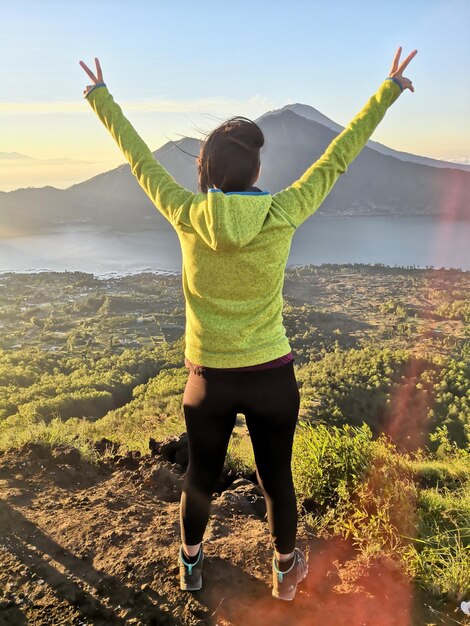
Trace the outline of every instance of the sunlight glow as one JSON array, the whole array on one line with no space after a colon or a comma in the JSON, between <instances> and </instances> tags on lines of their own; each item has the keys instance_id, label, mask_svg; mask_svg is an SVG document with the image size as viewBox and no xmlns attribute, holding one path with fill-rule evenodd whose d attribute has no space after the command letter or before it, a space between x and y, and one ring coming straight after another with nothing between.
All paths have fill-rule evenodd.
<instances>
[{"instance_id":1,"label":"sunlight glow","mask_svg":"<svg viewBox=\"0 0 470 626\"><path fill-rule=\"evenodd\" d=\"M241 110L251 112L255 111L260 115L275 107L273 100L260 95L255 95L246 100L221 97L205 98L190 100L179 100L155 99L131 101L123 100L118 103L125 111L140 113L158 112L163 113L184 113L208 111L223 113ZM90 115L89 105L85 102L85 98L77 96L77 101L69 102L65 101L49 102L0 102L0 115L10 115L14 116L29 115L85 114Z\"/></svg>"}]
</instances>

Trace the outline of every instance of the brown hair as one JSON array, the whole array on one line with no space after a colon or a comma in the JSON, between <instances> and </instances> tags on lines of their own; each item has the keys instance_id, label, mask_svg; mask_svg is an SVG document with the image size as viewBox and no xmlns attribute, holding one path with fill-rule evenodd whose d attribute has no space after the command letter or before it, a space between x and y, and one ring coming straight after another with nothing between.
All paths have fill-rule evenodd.
<instances>
[{"instance_id":1,"label":"brown hair","mask_svg":"<svg viewBox=\"0 0 470 626\"><path fill-rule=\"evenodd\" d=\"M263 133L256 123L247 118L240 116L229 118L209 134L202 145L197 161L197 165L199 181L199 190L205 193L211 188L216 187L224 192L235 191L243 191L253 184L260 167L260 150L263 146L265 141Z\"/></svg>"}]
</instances>

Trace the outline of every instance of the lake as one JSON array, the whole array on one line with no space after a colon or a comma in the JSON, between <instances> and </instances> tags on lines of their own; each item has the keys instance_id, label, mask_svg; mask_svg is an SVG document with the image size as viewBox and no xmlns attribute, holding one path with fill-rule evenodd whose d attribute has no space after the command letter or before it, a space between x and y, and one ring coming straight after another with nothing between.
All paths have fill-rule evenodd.
<instances>
[{"instance_id":1,"label":"lake","mask_svg":"<svg viewBox=\"0 0 470 626\"><path fill-rule=\"evenodd\" d=\"M446 222L430 217L343 217L314 215L299 228L293 238L287 266L329 263L350 263L383 264L391 266L441 267L470 270L470 222L460 221ZM181 272L181 255L178 238L172 230L150 230L142 232L122 232L99 230L84 226L58 228L52 232L20 237L0 238L0 271L28 272L45 270L60 271L82 271L97 275L128 274L146 271Z\"/></svg>"}]
</instances>

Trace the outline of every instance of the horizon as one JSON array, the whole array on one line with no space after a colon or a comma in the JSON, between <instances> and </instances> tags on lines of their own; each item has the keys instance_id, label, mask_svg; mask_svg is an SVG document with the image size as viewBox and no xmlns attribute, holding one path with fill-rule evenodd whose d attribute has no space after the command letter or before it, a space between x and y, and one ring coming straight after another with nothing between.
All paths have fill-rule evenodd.
<instances>
[{"instance_id":1,"label":"horizon","mask_svg":"<svg viewBox=\"0 0 470 626\"><path fill-rule=\"evenodd\" d=\"M38 164L52 165L55 170L59 170L60 177L60 168L64 168L67 175L69 166L89 165L88 163L66 158L62 159L58 158L54 159L35 159L29 156L17 152L9 153L0 152L0 163L12 163L14 165L18 160L26 165L20 166L23 170L29 166L35 169ZM122 154L120 163L109 168L95 173L82 179L78 179L76 174L69 183L65 182L57 185L52 184L36 185L31 185L9 189L0 189L0 193L3 192L17 191L25 189L41 189L46 187L50 187L62 190L66 190L75 185L89 181L91 179L119 168L127 164ZM469 163L455 160L453 161L409 153L413 157L428 158L445 163L456 165L460 163L464 171L469 171ZM169 140L152 152L156 152L171 143L178 143L187 139L200 141L202 137L197 137L195 132L195 136L186 136ZM272 113L276 113L284 107L282 107L267 112L258 117ZM302 103L294 103L285 106L293 106L297 104L315 109ZM0 181L3 179L0 173ZM373 136L371 141L374 141ZM311 121L307 118L304 119Z\"/></svg>"},{"instance_id":2,"label":"horizon","mask_svg":"<svg viewBox=\"0 0 470 626\"><path fill-rule=\"evenodd\" d=\"M468 121L469 81L463 81L470 49L466 32L470 17L470 5L463 0L416 0L411 8L402 0L392 6L382 2L372 15L365 0L353 7L345 0L338 0L326 6L318 2L239 2L235 13L231 4L217 5L209 0L197 4L197 14L189 2L156 6L147 0L128 5L120 1L103 0L97 7L90 1L62 4L56 0L47 0L39 5L30 0L18 4L11 0L3 0L1 19L5 26L0 39L4 63L0 71L4 89L0 101L0 192L27 187L55 186L60 190L122 165L124 158L83 97L83 90L90 81L78 63L81 59L93 70L95 56L99 57L108 89L152 151L187 136L198 139L232 114L254 118L296 102L312 107L343 127L351 120L387 76L396 47L403 46L402 59L415 47L419 51L405 73L415 84L415 94L406 89L370 138L397 151L455 163L470 164L470 129ZM458 87L458 92L441 88L442 83ZM26 155L26 159L11 158L12 152ZM325 27L317 30L309 25L319 23ZM93 6L92 20L85 16Z\"/></svg>"}]
</instances>

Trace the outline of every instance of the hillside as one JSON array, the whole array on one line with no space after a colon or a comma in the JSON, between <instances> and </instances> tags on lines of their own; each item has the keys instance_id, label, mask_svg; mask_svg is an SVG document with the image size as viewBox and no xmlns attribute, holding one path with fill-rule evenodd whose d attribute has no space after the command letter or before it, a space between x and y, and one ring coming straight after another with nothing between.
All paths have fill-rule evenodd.
<instances>
[{"instance_id":1,"label":"hillside","mask_svg":"<svg viewBox=\"0 0 470 626\"><path fill-rule=\"evenodd\" d=\"M248 617L257 626L280 626L286 623L309 626L314 623L324 626L399 625L423 625L433 623L437 614L440 625L464 624L452 610L426 598L419 589L414 589L392 559L385 558L365 568L350 541L335 538L318 539L302 518L298 530L298 545L309 557L309 576L299 586L294 603L283 603L271 597L270 540L258 486L240 477L225 490L213 495L212 516L205 537L204 585L201 591L190 593L179 590L177 556L179 548L178 511L183 468L157 455L112 455L104 458L96 468L70 447L53 448L29 445L18 451L11 451L0 456L0 484L3 490L0 502L0 623L4 626L64 624L98 625L244 626ZM258 507L253 504L258 489Z\"/></svg>"},{"instance_id":2,"label":"hillside","mask_svg":"<svg viewBox=\"0 0 470 626\"><path fill-rule=\"evenodd\" d=\"M33 624L221 626L243 626L248 619L261 626L286 624L334 626L416 626L469 624L458 605L470 597L470 456L468 336L470 273L456 270L423 270L359 265L290 267L285 274L283 318L294 354L301 406L294 444L292 469L298 504L298 546L305 551L311 568L292 605L271 598L271 547L263 492L257 483L253 454L243 414L238 415L223 473L213 494L212 513L204 542L206 556L203 589L193 593L180 591L178 582L179 502L188 454L181 398L188 375L183 363L184 313L180 276L147 274L101 279L82 273L3 274L0 284L0 626Z\"/></svg>"}]
</instances>

